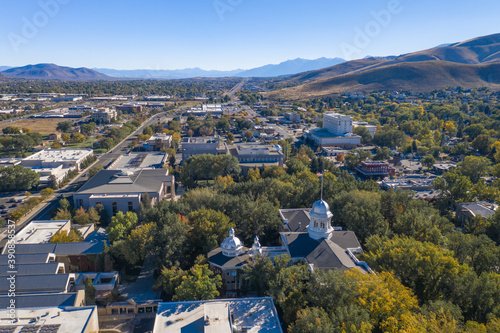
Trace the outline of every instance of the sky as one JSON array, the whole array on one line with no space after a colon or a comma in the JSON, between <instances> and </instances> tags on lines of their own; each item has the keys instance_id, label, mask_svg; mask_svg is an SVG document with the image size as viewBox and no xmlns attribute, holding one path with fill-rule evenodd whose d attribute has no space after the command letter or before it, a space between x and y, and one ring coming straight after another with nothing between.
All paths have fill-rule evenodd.
<instances>
[{"instance_id":1,"label":"sky","mask_svg":"<svg viewBox=\"0 0 500 333\"><path fill-rule=\"evenodd\" d=\"M500 32L500 1L482 0L365 0L349 1L327 0L67 0L0 0L0 66L23 66L28 64L49 63L73 67L125 69L178 69L199 67L208 70L220 70L247 69L297 58L314 59L322 57L332 58L339 57L349 60L372 56L397 55Z\"/></svg>"}]
</instances>

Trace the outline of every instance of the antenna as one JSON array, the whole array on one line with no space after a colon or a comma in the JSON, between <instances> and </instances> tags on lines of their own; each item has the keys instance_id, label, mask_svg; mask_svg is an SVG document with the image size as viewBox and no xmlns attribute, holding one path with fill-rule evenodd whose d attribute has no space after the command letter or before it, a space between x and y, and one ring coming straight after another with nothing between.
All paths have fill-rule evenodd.
<instances>
[{"instance_id":1,"label":"antenna","mask_svg":"<svg viewBox=\"0 0 500 333\"><path fill-rule=\"evenodd\" d=\"M323 198L323 174L321 174L321 201Z\"/></svg>"}]
</instances>

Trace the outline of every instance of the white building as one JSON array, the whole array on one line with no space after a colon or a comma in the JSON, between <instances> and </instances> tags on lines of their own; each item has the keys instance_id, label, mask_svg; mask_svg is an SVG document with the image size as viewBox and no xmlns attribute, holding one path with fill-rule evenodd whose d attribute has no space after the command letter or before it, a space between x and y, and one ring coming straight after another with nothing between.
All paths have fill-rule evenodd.
<instances>
[{"instance_id":1,"label":"white building","mask_svg":"<svg viewBox=\"0 0 500 333\"><path fill-rule=\"evenodd\" d=\"M323 128L327 130L331 133L336 136L341 136L352 132L353 124L353 118L349 116L344 115L337 113L325 113L323 119Z\"/></svg>"},{"instance_id":2,"label":"white building","mask_svg":"<svg viewBox=\"0 0 500 333\"><path fill-rule=\"evenodd\" d=\"M271 297L252 297L253 298L205 300L200 301L170 302L160 303L157 312L153 333L161 333L165 332L174 333L190 332L197 333L209 332L214 333L229 333L238 332L261 333L283 333L274 303Z\"/></svg>"},{"instance_id":3,"label":"white building","mask_svg":"<svg viewBox=\"0 0 500 333\"><path fill-rule=\"evenodd\" d=\"M93 111L91 115L91 120L97 124L106 124L111 123L112 119L116 119L117 115L116 110L107 108L100 108L100 109Z\"/></svg>"},{"instance_id":4,"label":"white building","mask_svg":"<svg viewBox=\"0 0 500 333\"><path fill-rule=\"evenodd\" d=\"M21 230L16 234L16 244L35 244L48 243L53 235L59 231L64 231L68 234L71 228L71 224L70 220L41 220L39 221L33 221L28 224Z\"/></svg>"},{"instance_id":5,"label":"white building","mask_svg":"<svg viewBox=\"0 0 500 333\"><path fill-rule=\"evenodd\" d=\"M95 333L99 332L98 313L96 305L86 307L51 307L15 309L15 320L12 318L10 309L4 309L0 310L0 332L37 332L70 333Z\"/></svg>"},{"instance_id":6,"label":"white building","mask_svg":"<svg viewBox=\"0 0 500 333\"><path fill-rule=\"evenodd\" d=\"M355 128L361 126L366 127L370 133L370 134L373 139L375 132L376 134L377 126L373 125L371 125L367 122L363 121L353 121L353 128Z\"/></svg>"},{"instance_id":7,"label":"white building","mask_svg":"<svg viewBox=\"0 0 500 333\"><path fill-rule=\"evenodd\" d=\"M325 113L323 120L323 129L315 129L305 135L320 147L329 146L335 146L352 148L361 144L361 137L352 133L353 123L352 117L336 113Z\"/></svg>"}]
</instances>

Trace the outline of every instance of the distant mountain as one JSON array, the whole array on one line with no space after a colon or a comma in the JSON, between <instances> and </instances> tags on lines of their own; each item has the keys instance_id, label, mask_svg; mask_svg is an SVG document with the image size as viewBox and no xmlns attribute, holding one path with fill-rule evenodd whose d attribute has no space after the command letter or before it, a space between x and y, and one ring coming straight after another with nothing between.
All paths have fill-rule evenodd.
<instances>
[{"instance_id":1,"label":"distant mountain","mask_svg":"<svg viewBox=\"0 0 500 333\"><path fill-rule=\"evenodd\" d=\"M8 69L2 72L5 76L12 78L34 79L49 80L80 81L107 80L113 79L110 77L96 71L86 68L73 68L60 66L53 64L38 64L36 65L29 65L22 67L17 67Z\"/></svg>"},{"instance_id":2,"label":"distant mountain","mask_svg":"<svg viewBox=\"0 0 500 333\"><path fill-rule=\"evenodd\" d=\"M118 78L141 79L178 79L202 77L228 77L235 76L244 70L222 71L217 71L213 70L209 71L198 68L183 69L175 70L150 70L146 69L130 70L119 70L103 68L94 68L94 70L103 74L113 77Z\"/></svg>"},{"instance_id":3,"label":"distant mountain","mask_svg":"<svg viewBox=\"0 0 500 333\"><path fill-rule=\"evenodd\" d=\"M352 91L399 90L428 91L450 87L462 86L466 88L489 87L495 89L500 89L500 34L494 34L444 46L393 57L360 59L346 62L331 67L289 76L282 83L292 84L296 86L269 93L270 97L295 99L324 96Z\"/></svg>"},{"instance_id":4,"label":"distant mountain","mask_svg":"<svg viewBox=\"0 0 500 333\"><path fill-rule=\"evenodd\" d=\"M294 74L307 71L315 70L336 65L345 62L345 60L340 58L323 58L325 57L313 60L310 60L298 58L293 60L289 60L276 65L268 65L244 71L238 74L239 77L274 77Z\"/></svg>"},{"instance_id":5,"label":"distant mountain","mask_svg":"<svg viewBox=\"0 0 500 333\"><path fill-rule=\"evenodd\" d=\"M314 70L335 65L345 61L340 58L321 58L313 60L302 59L298 59L286 61L279 64L267 65L260 67L247 70L239 69L228 71L205 70L198 68L194 68L174 70L149 70L145 69L133 70L119 70L103 68L94 68L94 70L112 77L136 79L177 79L202 77L273 77L294 74L306 71Z\"/></svg>"},{"instance_id":6,"label":"distant mountain","mask_svg":"<svg viewBox=\"0 0 500 333\"><path fill-rule=\"evenodd\" d=\"M0 66L0 72L1 72L8 69L13 68L9 66Z\"/></svg>"}]
</instances>

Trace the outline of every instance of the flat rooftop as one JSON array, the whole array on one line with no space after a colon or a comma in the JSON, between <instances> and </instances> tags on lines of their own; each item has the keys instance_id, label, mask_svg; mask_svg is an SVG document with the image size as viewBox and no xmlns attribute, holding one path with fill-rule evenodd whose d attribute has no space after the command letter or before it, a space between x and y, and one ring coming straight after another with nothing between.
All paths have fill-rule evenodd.
<instances>
[{"instance_id":1,"label":"flat rooftop","mask_svg":"<svg viewBox=\"0 0 500 333\"><path fill-rule=\"evenodd\" d=\"M308 134L323 138L346 138L346 137L350 138L355 137L359 137L358 135L350 133L347 133L343 135L337 136L339 135L335 135L329 131L325 129L315 129L309 132L311 133Z\"/></svg>"},{"instance_id":2,"label":"flat rooftop","mask_svg":"<svg viewBox=\"0 0 500 333\"><path fill-rule=\"evenodd\" d=\"M0 330L3 332L10 332L14 333L25 332L67 333L85 332L85 330L92 320L92 316L94 315L94 321L98 321L93 312L97 311L96 307L84 307L72 308L68 307L64 309L56 307L44 308L16 309L17 321L13 324L10 323L9 310L0 310ZM10 327L12 330L5 330Z\"/></svg>"},{"instance_id":3,"label":"flat rooftop","mask_svg":"<svg viewBox=\"0 0 500 333\"><path fill-rule=\"evenodd\" d=\"M234 152L239 155L276 155L281 154L281 152L277 147L272 145L250 144L240 144L242 145L237 145L230 147L231 152L233 152L233 148L234 148Z\"/></svg>"},{"instance_id":4,"label":"flat rooftop","mask_svg":"<svg viewBox=\"0 0 500 333\"><path fill-rule=\"evenodd\" d=\"M279 333L283 333L274 304L270 297L256 297L254 298L226 299L199 301L183 302L167 302L159 304L154 327L153 333L167 332L172 333L233 333L233 328L246 329L246 332L256 333L260 332Z\"/></svg>"},{"instance_id":5,"label":"flat rooftop","mask_svg":"<svg viewBox=\"0 0 500 333\"><path fill-rule=\"evenodd\" d=\"M43 220L39 221L32 221L16 234L16 240L18 244L34 244L45 243L49 242L51 237L58 231L65 226L70 223L70 220L62 220L58 221L48 220Z\"/></svg>"},{"instance_id":6,"label":"flat rooftop","mask_svg":"<svg viewBox=\"0 0 500 333\"><path fill-rule=\"evenodd\" d=\"M109 169L111 170L115 170L132 169L136 170L141 169L152 169L161 168L167 155L165 152L157 152L145 153L139 152L141 153L131 153L124 155Z\"/></svg>"},{"instance_id":7,"label":"flat rooftop","mask_svg":"<svg viewBox=\"0 0 500 333\"><path fill-rule=\"evenodd\" d=\"M189 143L191 144L196 143L200 144L209 143L214 143L219 142L219 137L185 137L183 138L182 139L182 143Z\"/></svg>"},{"instance_id":8,"label":"flat rooftop","mask_svg":"<svg viewBox=\"0 0 500 333\"><path fill-rule=\"evenodd\" d=\"M28 157L22 160L30 161L35 160L41 160L47 162L70 161L77 161L82 158L92 153L94 151L91 149L50 149L46 150L43 150Z\"/></svg>"}]
</instances>

